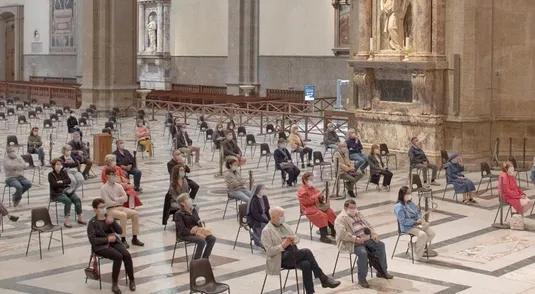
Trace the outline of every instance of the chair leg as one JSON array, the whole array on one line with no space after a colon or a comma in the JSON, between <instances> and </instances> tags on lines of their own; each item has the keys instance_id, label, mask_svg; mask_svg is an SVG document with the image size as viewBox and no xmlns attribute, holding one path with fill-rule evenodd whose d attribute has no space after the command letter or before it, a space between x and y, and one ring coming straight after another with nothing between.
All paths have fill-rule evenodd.
<instances>
[{"instance_id":1,"label":"chair leg","mask_svg":"<svg viewBox=\"0 0 535 294\"><path fill-rule=\"evenodd\" d=\"M295 271L296 281L297 290L297 294L301 293L300 292L299 287L299 283L297 269L293 270Z\"/></svg>"},{"instance_id":2,"label":"chair leg","mask_svg":"<svg viewBox=\"0 0 535 294\"><path fill-rule=\"evenodd\" d=\"M335 272L337 265L338 260L339 258L340 252L338 252L335 262L335 264L333 270L332 276L334 277Z\"/></svg>"},{"instance_id":3,"label":"chair leg","mask_svg":"<svg viewBox=\"0 0 535 294\"><path fill-rule=\"evenodd\" d=\"M398 233L398 237L396 241L394 249L393 249L391 258L392 260L395 254L396 249L400 238L400 236Z\"/></svg>"},{"instance_id":4,"label":"chair leg","mask_svg":"<svg viewBox=\"0 0 535 294\"><path fill-rule=\"evenodd\" d=\"M175 255L176 249L178 242L175 241L175 245L174 247L173 254L171 262L171 266L173 266Z\"/></svg>"},{"instance_id":5,"label":"chair leg","mask_svg":"<svg viewBox=\"0 0 535 294\"><path fill-rule=\"evenodd\" d=\"M350 271L351 275L352 283L354 283L354 272L355 272L354 268L356 264L357 260L357 256L355 253L355 257L356 258L352 259L352 255L351 252L349 257L350 267Z\"/></svg>"},{"instance_id":6,"label":"chair leg","mask_svg":"<svg viewBox=\"0 0 535 294\"><path fill-rule=\"evenodd\" d=\"M264 280L261 291L261 294L262 294L264 289L268 274L267 276L267 272L266 272ZM280 274L279 277L280 279Z\"/></svg>"},{"instance_id":7,"label":"chair leg","mask_svg":"<svg viewBox=\"0 0 535 294\"><path fill-rule=\"evenodd\" d=\"M184 242L184 246L185 250L186 258L187 271L189 272L189 259L187 251L187 244L188 243ZM193 255L194 254L192 259L194 258L195 254L195 249L194 247L194 251Z\"/></svg>"},{"instance_id":8,"label":"chair leg","mask_svg":"<svg viewBox=\"0 0 535 294\"><path fill-rule=\"evenodd\" d=\"M101 291L102 289L102 276L101 267L100 258L97 257L98 268L99 276L98 274L99 280L99 287Z\"/></svg>"},{"instance_id":9,"label":"chair leg","mask_svg":"<svg viewBox=\"0 0 535 294\"><path fill-rule=\"evenodd\" d=\"M476 192L477 194L479 192L480 186L482 182L483 178L481 178L478 185Z\"/></svg>"},{"instance_id":10,"label":"chair leg","mask_svg":"<svg viewBox=\"0 0 535 294\"><path fill-rule=\"evenodd\" d=\"M300 217L299 216L298 221L296 225L295 234L297 234L298 229L302 216L301 214Z\"/></svg>"},{"instance_id":11,"label":"chair leg","mask_svg":"<svg viewBox=\"0 0 535 294\"><path fill-rule=\"evenodd\" d=\"M64 246L63 237L62 228L60 228L61 241L62 245L62 254L64 254Z\"/></svg>"},{"instance_id":12,"label":"chair leg","mask_svg":"<svg viewBox=\"0 0 535 294\"><path fill-rule=\"evenodd\" d=\"M27 246L26 257L28 254L29 247L31 239L31 238L33 231L32 229L29 236L29 238Z\"/></svg>"},{"instance_id":13,"label":"chair leg","mask_svg":"<svg viewBox=\"0 0 535 294\"><path fill-rule=\"evenodd\" d=\"M236 238L234 243L233 250L235 250L235 248L239 235L240 231L242 227L241 225L240 225L237 232Z\"/></svg>"},{"instance_id":14,"label":"chair leg","mask_svg":"<svg viewBox=\"0 0 535 294\"><path fill-rule=\"evenodd\" d=\"M411 254L412 263L414 264L414 251L413 240L413 236L410 237L410 242Z\"/></svg>"},{"instance_id":15,"label":"chair leg","mask_svg":"<svg viewBox=\"0 0 535 294\"><path fill-rule=\"evenodd\" d=\"M49 240L49 242L48 249L46 250L50 250L51 241L53 236L53 232L54 233L52 230Z\"/></svg>"},{"instance_id":16,"label":"chair leg","mask_svg":"<svg viewBox=\"0 0 535 294\"><path fill-rule=\"evenodd\" d=\"M228 198L226 204L224 211L223 218L221 219L224 219L226 214L226 209L227 211L228 204L230 200L230 198Z\"/></svg>"},{"instance_id":17,"label":"chair leg","mask_svg":"<svg viewBox=\"0 0 535 294\"><path fill-rule=\"evenodd\" d=\"M283 289L285 289L289 275L290 270L287 270L287 273L283 287Z\"/></svg>"},{"instance_id":18,"label":"chair leg","mask_svg":"<svg viewBox=\"0 0 535 294\"><path fill-rule=\"evenodd\" d=\"M40 231L38 231L39 243L40 259L42 259L42 253L41 242Z\"/></svg>"}]
</instances>

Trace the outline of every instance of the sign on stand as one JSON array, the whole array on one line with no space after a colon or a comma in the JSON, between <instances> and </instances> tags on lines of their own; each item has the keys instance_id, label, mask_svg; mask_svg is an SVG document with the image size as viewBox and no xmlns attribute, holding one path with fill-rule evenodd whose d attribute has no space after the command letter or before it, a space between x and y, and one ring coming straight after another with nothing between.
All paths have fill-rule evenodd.
<instances>
[{"instance_id":1,"label":"sign on stand","mask_svg":"<svg viewBox=\"0 0 535 294\"><path fill-rule=\"evenodd\" d=\"M307 85L306 87L305 85L304 91L305 97L305 101L314 101L315 99L315 86L311 85Z\"/></svg>"}]
</instances>

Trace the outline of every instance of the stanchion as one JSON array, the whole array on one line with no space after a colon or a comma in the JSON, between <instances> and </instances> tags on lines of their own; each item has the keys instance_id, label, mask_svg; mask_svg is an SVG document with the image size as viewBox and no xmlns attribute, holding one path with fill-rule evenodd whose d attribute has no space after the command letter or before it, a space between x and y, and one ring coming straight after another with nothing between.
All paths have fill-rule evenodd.
<instances>
[{"instance_id":1,"label":"stanchion","mask_svg":"<svg viewBox=\"0 0 535 294\"><path fill-rule=\"evenodd\" d=\"M249 190L252 191L253 191L254 185L253 172L251 169L249 172Z\"/></svg>"},{"instance_id":2,"label":"stanchion","mask_svg":"<svg viewBox=\"0 0 535 294\"><path fill-rule=\"evenodd\" d=\"M305 141L309 142L311 140L308 137L308 133L309 129L308 131L309 117L307 116L305 116L305 137L304 141Z\"/></svg>"},{"instance_id":3,"label":"stanchion","mask_svg":"<svg viewBox=\"0 0 535 294\"><path fill-rule=\"evenodd\" d=\"M154 101L151 106L152 106L152 118L148 121L157 121L157 119L155 119L155 106Z\"/></svg>"},{"instance_id":4,"label":"stanchion","mask_svg":"<svg viewBox=\"0 0 535 294\"><path fill-rule=\"evenodd\" d=\"M494 167L500 167L499 156L499 149L500 139L498 138L496 138L496 141L494 150L491 157L491 165Z\"/></svg>"},{"instance_id":5,"label":"stanchion","mask_svg":"<svg viewBox=\"0 0 535 294\"><path fill-rule=\"evenodd\" d=\"M503 178L500 178L500 188L498 192L499 198L499 208L500 222L498 223L494 223L493 222L492 227L499 229L510 229L510 225L504 223L503 212Z\"/></svg>"},{"instance_id":6,"label":"stanchion","mask_svg":"<svg viewBox=\"0 0 535 294\"><path fill-rule=\"evenodd\" d=\"M341 196L340 194L339 196L339 160L337 157L335 165L335 170L336 171L335 176L334 189L335 193L329 197L335 200L341 200L346 198L345 195ZM327 185L326 187L328 187Z\"/></svg>"},{"instance_id":7,"label":"stanchion","mask_svg":"<svg viewBox=\"0 0 535 294\"><path fill-rule=\"evenodd\" d=\"M223 170L224 158L224 154L222 146L220 146L219 151L220 156L219 161L219 171L214 176L215 178L219 178L223 177Z\"/></svg>"}]
</instances>

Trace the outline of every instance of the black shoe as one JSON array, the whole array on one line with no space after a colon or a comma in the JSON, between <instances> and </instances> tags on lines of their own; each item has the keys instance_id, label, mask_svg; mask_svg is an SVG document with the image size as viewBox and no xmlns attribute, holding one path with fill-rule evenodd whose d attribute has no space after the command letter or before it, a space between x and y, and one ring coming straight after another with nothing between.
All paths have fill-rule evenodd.
<instances>
[{"instance_id":1,"label":"black shoe","mask_svg":"<svg viewBox=\"0 0 535 294\"><path fill-rule=\"evenodd\" d=\"M347 191L348 195L352 198L356 198L356 196L353 191Z\"/></svg>"},{"instance_id":2,"label":"black shoe","mask_svg":"<svg viewBox=\"0 0 535 294\"><path fill-rule=\"evenodd\" d=\"M10 221L15 222L20 218L17 216L10 215L9 218Z\"/></svg>"},{"instance_id":3,"label":"black shoe","mask_svg":"<svg viewBox=\"0 0 535 294\"><path fill-rule=\"evenodd\" d=\"M321 283L323 288L334 288L338 287L341 283L342 282L333 279L323 274L320 278Z\"/></svg>"},{"instance_id":4,"label":"black shoe","mask_svg":"<svg viewBox=\"0 0 535 294\"><path fill-rule=\"evenodd\" d=\"M129 288L133 293L136 289L136 287L135 282L132 278L129 282Z\"/></svg>"},{"instance_id":5,"label":"black shoe","mask_svg":"<svg viewBox=\"0 0 535 294\"><path fill-rule=\"evenodd\" d=\"M84 180L88 181L86 180L88 180L88 175L87 174L83 174Z\"/></svg>"},{"instance_id":6,"label":"black shoe","mask_svg":"<svg viewBox=\"0 0 535 294\"><path fill-rule=\"evenodd\" d=\"M112 292L115 294L122 294L122 292L118 286L117 283L113 283L112 286Z\"/></svg>"},{"instance_id":7,"label":"black shoe","mask_svg":"<svg viewBox=\"0 0 535 294\"><path fill-rule=\"evenodd\" d=\"M331 239L326 236L321 236L320 238L320 242L328 244L332 244L334 242Z\"/></svg>"},{"instance_id":8,"label":"black shoe","mask_svg":"<svg viewBox=\"0 0 535 294\"><path fill-rule=\"evenodd\" d=\"M359 281L358 283L361 287L366 288L370 288L370 286L368 282L366 281Z\"/></svg>"},{"instance_id":9,"label":"black shoe","mask_svg":"<svg viewBox=\"0 0 535 294\"><path fill-rule=\"evenodd\" d=\"M138 187L134 189L136 192L142 193L143 191L144 190L140 187Z\"/></svg>"},{"instance_id":10,"label":"black shoe","mask_svg":"<svg viewBox=\"0 0 535 294\"><path fill-rule=\"evenodd\" d=\"M304 163L301 165L302 169L306 168L305 167L305 164Z\"/></svg>"},{"instance_id":11,"label":"black shoe","mask_svg":"<svg viewBox=\"0 0 535 294\"><path fill-rule=\"evenodd\" d=\"M22 198L23 197L19 197L13 196L13 203L14 207L17 207L20 202L21 202Z\"/></svg>"},{"instance_id":12,"label":"black shoe","mask_svg":"<svg viewBox=\"0 0 535 294\"><path fill-rule=\"evenodd\" d=\"M130 247L130 246L126 240L121 240L121 241L126 248L129 249Z\"/></svg>"},{"instance_id":13,"label":"black shoe","mask_svg":"<svg viewBox=\"0 0 535 294\"><path fill-rule=\"evenodd\" d=\"M309 164L308 162L307 167L313 167L313 166L310 162Z\"/></svg>"},{"instance_id":14,"label":"black shoe","mask_svg":"<svg viewBox=\"0 0 535 294\"><path fill-rule=\"evenodd\" d=\"M132 241L132 245L140 246L144 246L144 243L140 241L136 238L133 238Z\"/></svg>"},{"instance_id":15,"label":"black shoe","mask_svg":"<svg viewBox=\"0 0 535 294\"><path fill-rule=\"evenodd\" d=\"M286 182L287 186L290 187L292 186L293 182L289 180L287 181Z\"/></svg>"},{"instance_id":16,"label":"black shoe","mask_svg":"<svg viewBox=\"0 0 535 294\"><path fill-rule=\"evenodd\" d=\"M394 278L394 276L388 273L387 272L386 276L381 275L383 274L377 273L377 277L379 278L392 279Z\"/></svg>"}]
</instances>

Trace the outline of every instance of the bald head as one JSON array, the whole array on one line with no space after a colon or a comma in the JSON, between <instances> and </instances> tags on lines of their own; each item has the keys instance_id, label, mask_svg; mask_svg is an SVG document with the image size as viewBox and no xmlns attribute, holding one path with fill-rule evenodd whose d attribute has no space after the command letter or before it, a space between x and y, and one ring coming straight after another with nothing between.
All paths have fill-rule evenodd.
<instances>
[{"instance_id":1,"label":"bald head","mask_svg":"<svg viewBox=\"0 0 535 294\"><path fill-rule=\"evenodd\" d=\"M272 206L269 211L270 216L271 218L271 222L275 225L279 225L284 222L280 220L282 219L280 218L284 219L284 210L282 207L276 206Z\"/></svg>"}]
</instances>

